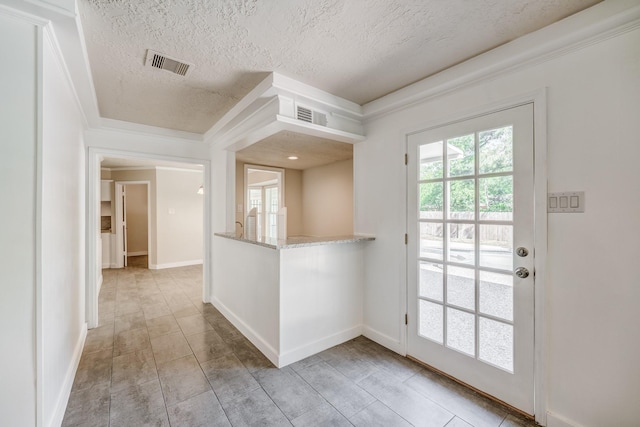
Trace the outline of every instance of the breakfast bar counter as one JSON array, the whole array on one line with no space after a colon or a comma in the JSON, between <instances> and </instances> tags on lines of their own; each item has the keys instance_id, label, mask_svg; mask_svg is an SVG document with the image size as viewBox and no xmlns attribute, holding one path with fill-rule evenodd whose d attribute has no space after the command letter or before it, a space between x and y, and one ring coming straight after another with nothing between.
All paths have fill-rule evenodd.
<instances>
[{"instance_id":1,"label":"breakfast bar counter","mask_svg":"<svg viewBox=\"0 0 640 427\"><path fill-rule=\"evenodd\" d=\"M330 244L353 243L376 240L371 236L357 235L324 237L304 236L291 236L284 240L262 237L258 239L249 239L232 231L227 233L216 233L213 235L217 236L275 249L283 249L303 247Z\"/></svg>"},{"instance_id":2,"label":"breakfast bar counter","mask_svg":"<svg viewBox=\"0 0 640 427\"><path fill-rule=\"evenodd\" d=\"M362 331L362 295L364 279L364 252L366 243L375 239L369 236L309 237L292 237L285 240L265 239L245 239L233 233L215 233L213 241L213 285L212 302L276 367L282 367L361 335Z\"/></svg>"}]
</instances>

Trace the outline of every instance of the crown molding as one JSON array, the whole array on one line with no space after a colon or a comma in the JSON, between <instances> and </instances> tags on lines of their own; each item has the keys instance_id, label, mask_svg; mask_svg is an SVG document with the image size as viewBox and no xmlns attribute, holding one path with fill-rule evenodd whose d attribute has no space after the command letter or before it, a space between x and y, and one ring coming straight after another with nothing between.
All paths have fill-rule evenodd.
<instances>
[{"instance_id":1,"label":"crown molding","mask_svg":"<svg viewBox=\"0 0 640 427\"><path fill-rule=\"evenodd\" d=\"M143 136L155 136L172 139L178 139L184 142L199 143L203 143L203 135L201 134L170 129L146 125L130 122L106 118L100 118L98 129L107 132L118 132L124 134Z\"/></svg>"},{"instance_id":2,"label":"crown molding","mask_svg":"<svg viewBox=\"0 0 640 427\"><path fill-rule=\"evenodd\" d=\"M50 21L66 18L71 18L75 16L75 11L57 5L46 1L38 0L0 0L0 11L8 15L24 20L26 20L36 25L43 26Z\"/></svg>"},{"instance_id":3,"label":"crown molding","mask_svg":"<svg viewBox=\"0 0 640 427\"><path fill-rule=\"evenodd\" d=\"M363 110L365 123L380 117L405 109L414 105L464 87L497 77L502 74L545 62L598 43L640 27L640 6L636 0L607 0L590 8L461 63L364 105Z\"/></svg>"},{"instance_id":4,"label":"crown molding","mask_svg":"<svg viewBox=\"0 0 640 427\"><path fill-rule=\"evenodd\" d=\"M115 172L122 171L152 170L156 170L177 171L184 172L203 173L205 169L201 168L184 168L180 167L160 166L120 166L116 167L101 167L100 170L103 171ZM112 180L111 178L106 180Z\"/></svg>"},{"instance_id":5,"label":"crown molding","mask_svg":"<svg viewBox=\"0 0 640 427\"><path fill-rule=\"evenodd\" d=\"M112 172L123 171L127 171L148 170L155 170L155 166L123 166L121 167L101 168L101 170L107 170Z\"/></svg>"},{"instance_id":6,"label":"crown molding","mask_svg":"<svg viewBox=\"0 0 640 427\"><path fill-rule=\"evenodd\" d=\"M204 173L204 169L203 168L197 169L183 168L179 167L159 166L155 166L156 171L157 170L174 171L186 172L195 173L200 173L200 174Z\"/></svg>"}]
</instances>

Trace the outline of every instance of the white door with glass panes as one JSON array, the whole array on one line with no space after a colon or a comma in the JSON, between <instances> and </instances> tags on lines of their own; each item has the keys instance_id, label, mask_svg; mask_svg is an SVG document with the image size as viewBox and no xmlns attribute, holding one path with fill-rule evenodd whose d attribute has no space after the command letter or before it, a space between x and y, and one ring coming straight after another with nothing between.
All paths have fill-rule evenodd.
<instances>
[{"instance_id":1,"label":"white door with glass panes","mask_svg":"<svg viewBox=\"0 0 640 427\"><path fill-rule=\"evenodd\" d=\"M263 209L263 187L249 187L248 192L249 212L252 208L256 208L256 236L263 237L263 217L262 213Z\"/></svg>"},{"instance_id":2,"label":"white door with glass panes","mask_svg":"<svg viewBox=\"0 0 640 427\"><path fill-rule=\"evenodd\" d=\"M277 225L277 214L279 209L280 203L278 196L278 185L270 185L268 186L248 187L249 205L249 209L256 207L256 220L257 226L256 233L259 238L263 237L270 238L277 238L278 234Z\"/></svg>"},{"instance_id":3,"label":"white door with glass panes","mask_svg":"<svg viewBox=\"0 0 640 427\"><path fill-rule=\"evenodd\" d=\"M279 208L278 192L278 188L277 184L272 186L268 186L264 188L265 204L265 225L264 223L265 236L271 238L278 238L277 221L277 216Z\"/></svg>"},{"instance_id":4,"label":"white door with glass panes","mask_svg":"<svg viewBox=\"0 0 640 427\"><path fill-rule=\"evenodd\" d=\"M534 299L533 113L533 104L528 104L407 135L408 161L408 355L530 414L534 411Z\"/></svg>"}]
</instances>

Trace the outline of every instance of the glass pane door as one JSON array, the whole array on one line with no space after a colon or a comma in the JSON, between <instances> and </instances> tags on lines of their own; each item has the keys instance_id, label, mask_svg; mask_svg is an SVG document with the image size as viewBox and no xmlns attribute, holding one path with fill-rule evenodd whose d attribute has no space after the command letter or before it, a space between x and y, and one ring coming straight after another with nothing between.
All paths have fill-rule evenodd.
<instances>
[{"instance_id":1,"label":"glass pane door","mask_svg":"<svg viewBox=\"0 0 640 427\"><path fill-rule=\"evenodd\" d=\"M249 212L252 208L256 208L256 236L262 236L263 234L262 218L263 218L262 212L263 202L263 192L262 187L248 187L249 197L249 206L248 210Z\"/></svg>"},{"instance_id":2,"label":"glass pane door","mask_svg":"<svg viewBox=\"0 0 640 427\"><path fill-rule=\"evenodd\" d=\"M278 238L277 221L277 216L279 208L278 193L278 187L274 185L275 186L265 187L265 204L266 208L265 217L266 222L265 227L265 233L266 237L273 238Z\"/></svg>"},{"instance_id":3,"label":"glass pane door","mask_svg":"<svg viewBox=\"0 0 640 427\"><path fill-rule=\"evenodd\" d=\"M533 224L533 171L532 106L528 105L408 136L409 169L408 176L409 247L408 251L409 323L408 346L409 354L529 413L533 410L533 273L529 279L514 279L514 263L533 272L533 254L526 259L514 256L514 247L523 246L532 254Z\"/></svg>"}]
</instances>

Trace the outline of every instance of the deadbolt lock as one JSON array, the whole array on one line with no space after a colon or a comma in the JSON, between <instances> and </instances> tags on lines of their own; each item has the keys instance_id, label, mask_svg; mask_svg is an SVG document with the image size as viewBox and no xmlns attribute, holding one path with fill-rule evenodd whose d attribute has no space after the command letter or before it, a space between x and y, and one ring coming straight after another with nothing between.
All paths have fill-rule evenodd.
<instances>
[{"instance_id":1,"label":"deadbolt lock","mask_svg":"<svg viewBox=\"0 0 640 427\"><path fill-rule=\"evenodd\" d=\"M516 251L516 254L521 257L525 257L527 256L529 252L526 248L522 247L518 247Z\"/></svg>"}]
</instances>

